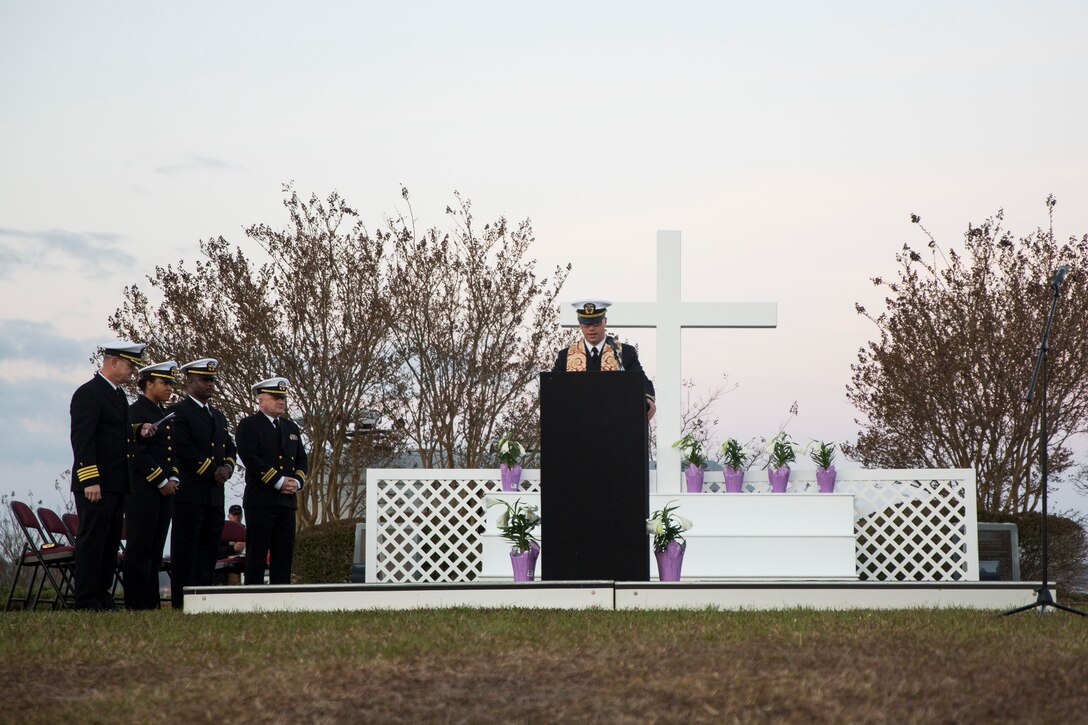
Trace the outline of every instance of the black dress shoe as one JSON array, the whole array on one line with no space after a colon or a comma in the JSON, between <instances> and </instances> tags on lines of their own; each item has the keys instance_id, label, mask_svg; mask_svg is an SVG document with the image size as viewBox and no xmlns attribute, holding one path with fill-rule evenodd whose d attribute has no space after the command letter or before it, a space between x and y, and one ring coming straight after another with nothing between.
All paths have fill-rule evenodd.
<instances>
[{"instance_id":1,"label":"black dress shoe","mask_svg":"<svg viewBox=\"0 0 1088 725\"><path fill-rule=\"evenodd\" d=\"M86 611L100 611L102 608L100 601L85 602L77 602L72 605L72 609Z\"/></svg>"}]
</instances>

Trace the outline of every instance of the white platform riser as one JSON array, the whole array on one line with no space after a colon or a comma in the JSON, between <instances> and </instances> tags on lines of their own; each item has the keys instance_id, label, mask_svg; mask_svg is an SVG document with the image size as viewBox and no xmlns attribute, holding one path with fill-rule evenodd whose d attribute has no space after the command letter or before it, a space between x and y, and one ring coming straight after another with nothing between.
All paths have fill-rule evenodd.
<instances>
[{"instance_id":1,"label":"white platform riser","mask_svg":"<svg viewBox=\"0 0 1088 725\"><path fill-rule=\"evenodd\" d=\"M579 586L535 582L527 584L434 586L360 586L351 585L272 587L257 588L223 587L187 589L184 612L188 614L226 612L411 610L459 607L486 608L641 610L673 609L768 610L803 608L822 610L872 609L876 610L958 608L1003 611L1035 602L1035 594L1029 583L1008 584L919 586L845 583L841 585L813 583L807 585L763 583L720 585L701 583L680 584L595 582Z\"/></svg>"}]
</instances>

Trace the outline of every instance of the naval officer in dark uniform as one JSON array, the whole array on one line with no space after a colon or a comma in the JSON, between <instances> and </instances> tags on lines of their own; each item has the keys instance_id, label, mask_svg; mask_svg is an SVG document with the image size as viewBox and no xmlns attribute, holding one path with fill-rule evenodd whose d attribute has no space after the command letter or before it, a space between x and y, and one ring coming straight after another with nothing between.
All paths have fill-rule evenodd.
<instances>
[{"instance_id":1,"label":"naval officer in dark uniform","mask_svg":"<svg viewBox=\"0 0 1088 725\"><path fill-rule=\"evenodd\" d=\"M115 608L112 587L123 523L125 497L129 489L129 472L127 462L127 447L129 438L128 401L121 385L131 381L137 370L146 344L118 341L104 345L102 366L93 378L75 391L70 404L71 441L74 457L71 488L80 524L75 550L74 607L80 609L106 610Z\"/></svg>"},{"instance_id":2,"label":"naval officer in dark uniform","mask_svg":"<svg viewBox=\"0 0 1088 725\"><path fill-rule=\"evenodd\" d=\"M223 412L210 404L217 383L219 363L215 358L204 358L183 365L181 369L186 375L187 396L174 407L177 449L182 484L174 503L173 527L171 537L172 567L172 607L179 609L183 607L183 591L185 586L204 586L212 584L224 518L224 486L233 474L236 464L236 447Z\"/></svg>"},{"instance_id":3,"label":"naval officer in dark uniform","mask_svg":"<svg viewBox=\"0 0 1088 725\"><path fill-rule=\"evenodd\" d=\"M289 384L286 378L274 377L252 385L252 391L257 397L259 411L238 422L236 437L238 453L245 468L244 512L247 523L245 585L263 584L265 562L267 556L270 584L289 584L295 537L295 516L297 508L297 492L305 485L308 468L308 461L298 425L284 417Z\"/></svg>"},{"instance_id":4,"label":"naval officer in dark uniform","mask_svg":"<svg viewBox=\"0 0 1088 725\"><path fill-rule=\"evenodd\" d=\"M142 393L129 408L130 441L129 448L130 487L125 506L126 548L123 569L124 599L127 610L156 609L160 608L159 575L163 560L163 550L171 520L172 504L180 480L177 466L173 420L168 420L165 405L173 396L180 376L176 361L169 361L145 367L139 371L137 385Z\"/></svg>"},{"instance_id":5,"label":"naval officer in dark uniform","mask_svg":"<svg viewBox=\"0 0 1088 725\"><path fill-rule=\"evenodd\" d=\"M607 309L613 303L605 300L584 300L572 303L576 311L582 338L570 346L559 351L552 372L591 372L632 371L641 376L644 386L647 409L647 420L651 420L656 411L654 384L647 377L638 359L636 347L626 344L620 344L612 337L606 335Z\"/></svg>"}]
</instances>

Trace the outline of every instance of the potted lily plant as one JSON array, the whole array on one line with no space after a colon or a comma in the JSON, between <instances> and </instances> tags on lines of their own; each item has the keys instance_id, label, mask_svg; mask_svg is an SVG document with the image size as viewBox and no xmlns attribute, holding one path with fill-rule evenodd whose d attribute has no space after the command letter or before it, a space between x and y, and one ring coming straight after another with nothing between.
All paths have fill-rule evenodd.
<instances>
[{"instance_id":1,"label":"potted lily plant","mask_svg":"<svg viewBox=\"0 0 1088 725\"><path fill-rule=\"evenodd\" d=\"M540 551L539 541L533 532L540 522L540 516L536 505L522 504L519 498L512 506L505 501L491 496L485 496L484 501L485 510L501 504L505 509L500 515L496 524L503 538L511 542L510 556L515 581L533 581L535 573L535 567Z\"/></svg>"},{"instance_id":2,"label":"potted lily plant","mask_svg":"<svg viewBox=\"0 0 1088 725\"><path fill-rule=\"evenodd\" d=\"M679 440L672 444L672 448L679 449L683 457L683 463L685 467L686 489L688 493L700 493L703 488L704 472L703 467L707 461L704 445L692 433L687 433Z\"/></svg>"},{"instance_id":3,"label":"potted lily plant","mask_svg":"<svg viewBox=\"0 0 1088 725\"><path fill-rule=\"evenodd\" d=\"M525 452L523 446L511 437L509 433L504 433L496 445L496 457L500 464L500 473L502 490L508 492L517 492L520 488L522 472L521 462Z\"/></svg>"},{"instance_id":4,"label":"potted lily plant","mask_svg":"<svg viewBox=\"0 0 1088 725\"><path fill-rule=\"evenodd\" d=\"M692 528L692 521L673 513L678 507L671 502L662 509L655 511L647 520L647 532L654 536L653 548L657 562L660 581L679 581L687 542L682 533Z\"/></svg>"},{"instance_id":5,"label":"potted lily plant","mask_svg":"<svg viewBox=\"0 0 1088 725\"><path fill-rule=\"evenodd\" d=\"M719 459L722 464L726 493L739 493L743 491L743 480L745 471L752 462L752 454L747 448L742 446L735 438L730 438L722 443L719 449Z\"/></svg>"},{"instance_id":6,"label":"potted lily plant","mask_svg":"<svg viewBox=\"0 0 1088 725\"><path fill-rule=\"evenodd\" d=\"M819 493L833 493L837 474L836 470L833 464L835 456L835 446L834 442L813 441L810 455L817 468L816 475Z\"/></svg>"},{"instance_id":7,"label":"potted lily plant","mask_svg":"<svg viewBox=\"0 0 1088 725\"><path fill-rule=\"evenodd\" d=\"M789 464L795 462L797 458L797 454L807 452L807 447L803 447L794 442L785 431L782 431L769 441L767 448L768 458L767 470L772 493L782 493L786 491L790 473Z\"/></svg>"}]
</instances>

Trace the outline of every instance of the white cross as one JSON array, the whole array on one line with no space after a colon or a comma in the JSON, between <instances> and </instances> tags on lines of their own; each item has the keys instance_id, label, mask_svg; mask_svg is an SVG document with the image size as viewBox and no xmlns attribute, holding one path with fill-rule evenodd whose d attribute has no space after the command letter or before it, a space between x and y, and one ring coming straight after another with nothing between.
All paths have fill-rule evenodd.
<instances>
[{"instance_id":1,"label":"white cross","mask_svg":"<svg viewBox=\"0 0 1088 725\"><path fill-rule=\"evenodd\" d=\"M773 328L777 326L777 303L681 303L681 233L677 230L657 232L657 302L616 302L607 312L608 328L657 328L656 418L657 422L657 472L658 492L682 491L681 453L670 445L683 436L680 399L682 384L681 351L681 329L686 328ZM565 327L578 327L575 310L568 304L561 309L561 324Z\"/></svg>"}]
</instances>

